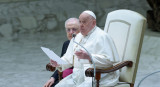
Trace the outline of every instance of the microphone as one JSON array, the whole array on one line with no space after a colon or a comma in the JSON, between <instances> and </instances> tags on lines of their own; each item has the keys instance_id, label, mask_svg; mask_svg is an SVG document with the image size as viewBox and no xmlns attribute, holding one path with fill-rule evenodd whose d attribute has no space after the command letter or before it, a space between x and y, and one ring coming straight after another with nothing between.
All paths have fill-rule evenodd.
<instances>
[{"instance_id":1,"label":"microphone","mask_svg":"<svg viewBox=\"0 0 160 87\"><path fill-rule=\"evenodd\" d=\"M96 67L92 57L88 50L83 46L75 41L75 38L76 34L72 34L73 42L80 46L81 47L86 51L90 58L92 62L94 69L94 82L96 85L96 81L95 83L96 80L95 77L96 71ZM93 81L92 83L92 87L93 87Z\"/></svg>"},{"instance_id":2,"label":"microphone","mask_svg":"<svg viewBox=\"0 0 160 87\"><path fill-rule=\"evenodd\" d=\"M76 34L72 34L72 38L75 38Z\"/></svg>"}]
</instances>

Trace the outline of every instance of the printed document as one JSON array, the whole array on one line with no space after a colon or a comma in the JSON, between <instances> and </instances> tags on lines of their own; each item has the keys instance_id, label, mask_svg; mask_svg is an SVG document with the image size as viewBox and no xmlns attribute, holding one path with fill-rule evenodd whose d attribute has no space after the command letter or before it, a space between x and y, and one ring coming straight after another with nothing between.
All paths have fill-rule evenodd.
<instances>
[{"instance_id":1,"label":"printed document","mask_svg":"<svg viewBox=\"0 0 160 87\"><path fill-rule=\"evenodd\" d=\"M51 59L55 61L59 64L69 64L67 62L63 60L58 56L51 50L49 48L41 47L41 48L44 52L44 54L45 52L47 56Z\"/></svg>"}]
</instances>

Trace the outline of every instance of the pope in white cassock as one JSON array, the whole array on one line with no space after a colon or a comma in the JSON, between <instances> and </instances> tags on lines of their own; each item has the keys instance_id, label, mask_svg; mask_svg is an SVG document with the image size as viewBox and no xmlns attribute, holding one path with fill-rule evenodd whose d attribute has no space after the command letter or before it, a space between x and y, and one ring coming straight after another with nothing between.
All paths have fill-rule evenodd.
<instances>
[{"instance_id":1,"label":"pope in white cassock","mask_svg":"<svg viewBox=\"0 0 160 87\"><path fill-rule=\"evenodd\" d=\"M75 37L75 41L83 46L88 50L92 57L95 64L96 68L105 68L110 67L116 62L119 60L118 54L112 40L107 33L106 33L98 27L96 25L96 17L94 13L92 11L86 10L87 11L82 12L79 17L80 27L80 33ZM69 63L70 64L64 65L60 65L55 62L56 61L51 60L51 63L53 67L58 67L56 68L60 71L62 71L72 66L74 67L73 69L73 73L60 81L55 87L92 87L92 77L86 77L85 75L85 71L88 67L89 68L93 67L92 62L89 56L85 50L75 43L73 42L73 38L70 42L69 46L66 53L62 58L65 61ZM117 71L115 72L113 72L106 74L101 75L100 83L100 87L107 87L114 86L119 80L119 72Z\"/></svg>"}]
</instances>

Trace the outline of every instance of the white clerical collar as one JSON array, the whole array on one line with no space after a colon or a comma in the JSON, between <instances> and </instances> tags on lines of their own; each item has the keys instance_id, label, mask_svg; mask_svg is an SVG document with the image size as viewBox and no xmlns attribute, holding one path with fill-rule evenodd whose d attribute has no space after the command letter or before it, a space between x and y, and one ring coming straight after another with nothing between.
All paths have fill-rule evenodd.
<instances>
[{"instance_id":1,"label":"white clerical collar","mask_svg":"<svg viewBox=\"0 0 160 87\"><path fill-rule=\"evenodd\" d=\"M88 36L92 33L93 33L97 26L96 26L89 32L88 33L86 36ZM84 35L84 37L85 37L85 36Z\"/></svg>"}]
</instances>

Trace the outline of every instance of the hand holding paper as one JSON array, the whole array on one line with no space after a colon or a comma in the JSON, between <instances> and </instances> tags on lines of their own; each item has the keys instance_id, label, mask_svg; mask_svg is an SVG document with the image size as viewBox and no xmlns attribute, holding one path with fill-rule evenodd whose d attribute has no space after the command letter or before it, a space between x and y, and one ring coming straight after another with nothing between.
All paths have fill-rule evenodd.
<instances>
[{"instance_id":1,"label":"hand holding paper","mask_svg":"<svg viewBox=\"0 0 160 87\"><path fill-rule=\"evenodd\" d=\"M51 58L50 60L50 64L54 67L58 67L59 66L56 61L52 60Z\"/></svg>"},{"instance_id":2,"label":"hand holding paper","mask_svg":"<svg viewBox=\"0 0 160 87\"><path fill-rule=\"evenodd\" d=\"M69 64L67 62L63 60L58 56L51 50L47 48L43 47L40 48L46 53L46 54L50 59L55 61L59 64Z\"/></svg>"}]
</instances>

